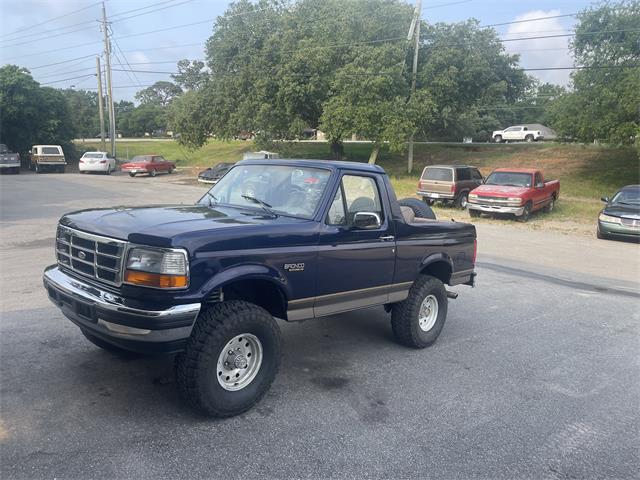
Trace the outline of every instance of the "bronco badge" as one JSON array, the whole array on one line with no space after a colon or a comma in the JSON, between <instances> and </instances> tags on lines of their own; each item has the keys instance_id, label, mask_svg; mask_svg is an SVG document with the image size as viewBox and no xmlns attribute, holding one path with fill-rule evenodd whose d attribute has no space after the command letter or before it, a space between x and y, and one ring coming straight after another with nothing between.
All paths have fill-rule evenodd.
<instances>
[{"instance_id":1,"label":"bronco badge","mask_svg":"<svg viewBox=\"0 0 640 480\"><path fill-rule=\"evenodd\" d=\"M304 263L286 263L288 264L284 264L284 268L286 271L293 272L297 272L304 271L305 265Z\"/></svg>"}]
</instances>

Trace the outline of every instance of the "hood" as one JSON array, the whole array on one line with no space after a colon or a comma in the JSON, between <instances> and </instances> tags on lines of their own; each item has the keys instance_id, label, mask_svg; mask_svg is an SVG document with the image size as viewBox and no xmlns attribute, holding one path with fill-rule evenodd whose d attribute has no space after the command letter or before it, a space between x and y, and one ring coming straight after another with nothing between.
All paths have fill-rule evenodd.
<instances>
[{"instance_id":1,"label":"hood","mask_svg":"<svg viewBox=\"0 0 640 480\"><path fill-rule=\"evenodd\" d=\"M200 231L220 230L232 228L245 228L255 225L300 222L305 220L283 217L272 218L254 210L225 207L210 207L203 205L175 205L173 206L121 207L85 210L70 213L63 216L60 221L61 224L87 232L137 243L161 246L171 246L173 237L183 234L190 234Z\"/></svg>"},{"instance_id":2,"label":"hood","mask_svg":"<svg viewBox=\"0 0 640 480\"><path fill-rule=\"evenodd\" d=\"M640 205L629 205L618 203L610 204L605 207L602 213L613 216L618 217L637 219L640 219Z\"/></svg>"},{"instance_id":3,"label":"hood","mask_svg":"<svg viewBox=\"0 0 640 480\"><path fill-rule=\"evenodd\" d=\"M524 195L529 189L528 187L501 186L499 185L489 185L485 184L478 187L471 192L471 193L483 196L511 197L516 197Z\"/></svg>"}]
</instances>

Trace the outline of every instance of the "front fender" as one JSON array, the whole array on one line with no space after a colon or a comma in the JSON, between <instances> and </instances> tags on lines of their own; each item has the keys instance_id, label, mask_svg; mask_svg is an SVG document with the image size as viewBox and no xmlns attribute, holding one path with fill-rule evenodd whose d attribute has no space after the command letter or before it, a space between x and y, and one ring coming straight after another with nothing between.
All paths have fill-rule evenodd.
<instances>
[{"instance_id":1,"label":"front fender","mask_svg":"<svg viewBox=\"0 0 640 480\"><path fill-rule=\"evenodd\" d=\"M245 264L231 267L216 274L201 287L200 293L206 297L216 289L221 287L234 281L243 280L265 280L275 284L283 293L287 302L291 297L291 289L286 279L280 272L273 268L266 265L258 264Z\"/></svg>"}]
</instances>

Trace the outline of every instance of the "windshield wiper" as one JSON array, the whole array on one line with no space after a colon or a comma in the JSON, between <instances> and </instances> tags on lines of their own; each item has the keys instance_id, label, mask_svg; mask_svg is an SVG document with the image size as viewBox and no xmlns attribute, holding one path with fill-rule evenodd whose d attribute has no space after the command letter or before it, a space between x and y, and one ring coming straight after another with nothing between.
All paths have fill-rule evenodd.
<instances>
[{"instance_id":1,"label":"windshield wiper","mask_svg":"<svg viewBox=\"0 0 640 480\"><path fill-rule=\"evenodd\" d=\"M279 216L272 210L272 206L265 202L264 201L252 196L248 195L240 195L245 199L251 201L258 204L262 206L263 210L273 217L275 218Z\"/></svg>"},{"instance_id":2,"label":"windshield wiper","mask_svg":"<svg viewBox=\"0 0 640 480\"><path fill-rule=\"evenodd\" d=\"M217 204L218 203L218 199L213 194L208 191L207 190L206 194L209 198L209 206L210 208L213 204ZM214 203L212 203L212 198L213 200Z\"/></svg>"}]
</instances>

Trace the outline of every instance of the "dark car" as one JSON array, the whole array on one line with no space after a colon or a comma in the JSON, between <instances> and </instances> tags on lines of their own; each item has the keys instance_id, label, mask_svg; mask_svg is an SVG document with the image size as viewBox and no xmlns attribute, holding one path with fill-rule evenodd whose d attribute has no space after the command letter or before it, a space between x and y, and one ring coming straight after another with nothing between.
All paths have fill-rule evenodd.
<instances>
[{"instance_id":1,"label":"dark car","mask_svg":"<svg viewBox=\"0 0 640 480\"><path fill-rule=\"evenodd\" d=\"M215 184L230 170L234 163L218 163L218 164L203 171L199 173L198 177L198 181L204 183Z\"/></svg>"},{"instance_id":2,"label":"dark car","mask_svg":"<svg viewBox=\"0 0 640 480\"><path fill-rule=\"evenodd\" d=\"M624 187L615 194L611 199L608 197L602 197L602 201L606 203L605 208L600 212L598 220L597 237L603 239L623 239L640 240L640 185L630 185Z\"/></svg>"},{"instance_id":3,"label":"dark car","mask_svg":"<svg viewBox=\"0 0 640 480\"><path fill-rule=\"evenodd\" d=\"M422 197L424 202L430 205L437 201L445 203L452 203L459 208L467 208L468 196L471 191L482 184L483 178L480 172L476 167L465 165L433 165L425 167L419 181L417 195Z\"/></svg>"},{"instance_id":4,"label":"dark car","mask_svg":"<svg viewBox=\"0 0 640 480\"><path fill-rule=\"evenodd\" d=\"M92 343L105 350L176 354L176 381L185 398L210 416L235 416L254 406L269 388L279 367L282 344L276 318L291 322L317 318L375 306L383 307L390 313L392 330L399 343L421 349L434 343L445 325L448 298L455 298L458 292L448 292L444 285L474 285L477 234L474 225L435 219L430 208L418 199L397 200L388 176L380 166L351 162L261 159L239 162L194 205L88 209L64 215L59 222L56 239L57 264L46 268L43 281L49 297ZM398 352L408 362L423 361L414 354Z\"/></svg>"}]
</instances>

